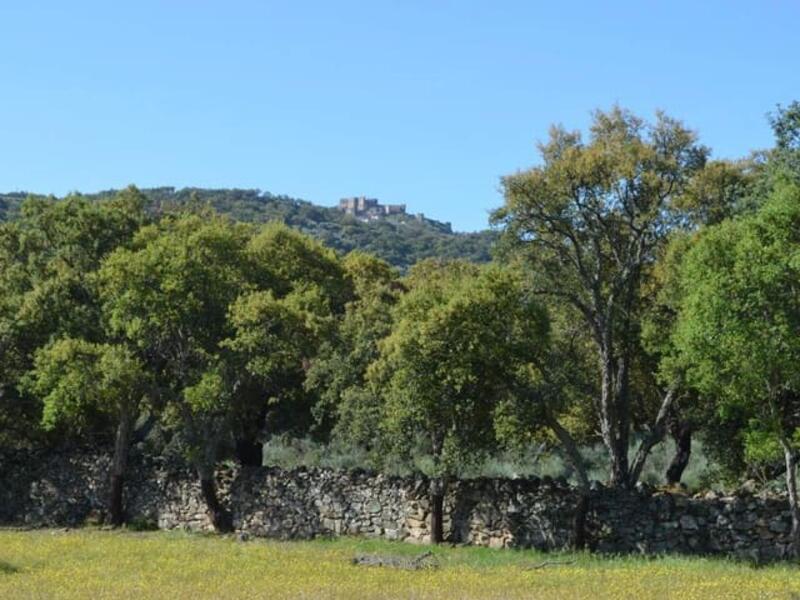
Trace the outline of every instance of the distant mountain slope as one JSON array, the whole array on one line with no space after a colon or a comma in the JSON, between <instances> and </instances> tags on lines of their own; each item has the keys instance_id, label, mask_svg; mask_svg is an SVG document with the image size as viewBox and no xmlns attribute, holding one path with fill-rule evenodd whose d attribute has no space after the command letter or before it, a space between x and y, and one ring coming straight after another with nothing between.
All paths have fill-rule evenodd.
<instances>
[{"instance_id":1,"label":"distant mountain slope","mask_svg":"<svg viewBox=\"0 0 800 600\"><path fill-rule=\"evenodd\" d=\"M220 213L241 221L260 223L272 220L280 220L313 236L343 253L359 249L375 254L400 269L405 269L419 260L430 257L462 258L476 262L487 262L490 258L490 250L498 234L490 230L474 233L453 233L448 224L429 219L420 219L410 215L393 215L380 220L365 223L332 207L324 207L286 196L276 196L259 190L183 188L162 187L141 190L152 201L152 208L156 211L193 202L211 205ZM0 220L13 219L27 194L23 193L0 194ZM86 196L99 199L113 195L114 189Z\"/></svg>"},{"instance_id":2,"label":"distant mountain slope","mask_svg":"<svg viewBox=\"0 0 800 600\"><path fill-rule=\"evenodd\" d=\"M21 192L16 192L12 193L0 194L0 222L14 218L21 204L28 195L27 193Z\"/></svg>"}]
</instances>

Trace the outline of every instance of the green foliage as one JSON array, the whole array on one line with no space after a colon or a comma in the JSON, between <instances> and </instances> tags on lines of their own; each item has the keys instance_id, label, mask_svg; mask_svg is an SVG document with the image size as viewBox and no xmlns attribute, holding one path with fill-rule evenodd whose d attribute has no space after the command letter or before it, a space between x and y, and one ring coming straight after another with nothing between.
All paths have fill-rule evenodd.
<instances>
[{"instance_id":1,"label":"green foliage","mask_svg":"<svg viewBox=\"0 0 800 600\"><path fill-rule=\"evenodd\" d=\"M588 141L584 143L581 134L553 126L548 141L540 145L542 165L504 178L505 205L494 213L493 220L503 225L507 247L523 260L535 275L535 292L548 299L551 306L568 305L572 317L583 322L583 338L594 346L600 400L594 404L595 419L613 461L611 478L616 485L629 485L637 473L628 465L628 444L632 425L645 421L647 415L634 415L632 407L638 391L645 413L655 414L646 376L637 379L640 371L647 374L649 367L638 361L640 346L639 324L642 308L642 285L646 283L650 268L671 231L686 224L687 216L679 201L689 195L690 184L706 163L707 149L697 144L696 135L677 121L660 112L652 124L616 106L607 112L595 111Z\"/></svg>"},{"instance_id":2,"label":"green foliage","mask_svg":"<svg viewBox=\"0 0 800 600\"><path fill-rule=\"evenodd\" d=\"M304 374L320 345L334 333L337 317L352 296L352 287L334 253L308 237L277 223L260 228L237 223L206 210L199 213L169 214L156 223L140 230L130 248L120 249L105 261L100 272L104 311L112 331L137 347L151 371L157 374L168 424L184 432L188 456L206 473L237 440L256 441L286 428L301 431L309 425L313 396L303 391Z\"/></svg>"},{"instance_id":3,"label":"green foliage","mask_svg":"<svg viewBox=\"0 0 800 600\"><path fill-rule=\"evenodd\" d=\"M800 119L800 102L794 101L787 106L778 105L773 113L768 115L775 139L775 144L773 148L754 153L752 160L754 179L751 193L748 199L748 206L755 211L786 179L800 186Z\"/></svg>"},{"instance_id":4,"label":"green foliage","mask_svg":"<svg viewBox=\"0 0 800 600\"><path fill-rule=\"evenodd\" d=\"M422 262L412 270L406 282L409 288L394 310L395 323L391 333L381 344L381 356L370 368L369 379L383 400L380 427L389 449L398 455L405 455L418 443L432 458L432 473L437 476L453 475L461 465L479 460L495 443L494 412L499 402L507 395L518 378L528 378L528 362L546 345L547 321L545 311L535 302L523 302L523 293L516 273L497 268L481 269L464 262Z\"/></svg>"},{"instance_id":5,"label":"green foliage","mask_svg":"<svg viewBox=\"0 0 800 600\"><path fill-rule=\"evenodd\" d=\"M139 516L137 516L125 524L128 531L139 532L155 531L159 530L158 523L155 519Z\"/></svg>"},{"instance_id":6,"label":"green foliage","mask_svg":"<svg viewBox=\"0 0 800 600\"><path fill-rule=\"evenodd\" d=\"M716 160L709 162L691 178L683 193L676 201L676 207L685 212L693 226L717 224L736 214L747 210L754 184L757 167L752 160L729 161Z\"/></svg>"},{"instance_id":7,"label":"green foliage","mask_svg":"<svg viewBox=\"0 0 800 600\"><path fill-rule=\"evenodd\" d=\"M379 420L380 401L376 393L366 382L367 368L379 357L379 342L390 333L393 321L392 310L403 290L397 272L383 261L360 251L347 254L342 263L347 280L352 283L354 296L347 304L333 336L321 344L319 353L310 366L305 386L320 398L315 413L320 433L333 428L333 436L337 441L370 448L375 446L375 427Z\"/></svg>"},{"instance_id":8,"label":"green foliage","mask_svg":"<svg viewBox=\"0 0 800 600\"><path fill-rule=\"evenodd\" d=\"M764 428L762 423L757 419L752 419L743 433L745 458L749 463L757 465L761 464L766 465L773 464L781 461L783 451L773 431L768 428Z\"/></svg>"},{"instance_id":9,"label":"green foliage","mask_svg":"<svg viewBox=\"0 0 800 600\"><path fill-rule=\"evenodd\" d=\"M783 151L795 151L800 150L800 102L795 100L789 106L785 107L778 106L776 112L770 116L770 120L776 139L776 149Z\"/></svg>"},{"instance_id":10,"label":"green foliage","mask_svg":"<svg viewBox=\"0 0 800 600\"><path fill-rule=\"evenodd\" d=\"M149 378L140 361L122 346L93 343L78 339L66 338L56 341L38 350L35 355L34 368L25 376L24 386L43 400L44 405L42 423L46 429L52 429L63 423L79 431L91 428L93 416L109 416L118 421L120 413L136 413L149 387Z\"/></svg>"},{"instance_id":11,"label":"green foliage","mask_svg":"<svg viewBox=\"0 0 800 600\"><path fill-rule=\"evenodd\" d=\"M202 372L197 382L184 388L183 393L183 399L188 410L194 415L200 418L205 415L212 417L224 413L227 407L229 391L224 378L212 364L207 371Z\"/></svg>"},{"instance_id":12,"label":"green foliage","mask_svg":"<svg viewBox=\"0 0 800 600\"><path fill-rule=\"evenodd\" d=\"M230 321L234 330L233 337L222 342L222 345L242 355L244 366L251 375L269 381L287 369L298 368L302 362L302 358L311 354L315 343L305 321L312 316L292 305L293 296L278 300L271 291L259 291L240 296L232 305L230 311Z\"/></svg>"},{"instance_id":13,"label":"green foliage","mask_svg":"<svg viewBox=\"0 0 800 600\"><path fill-rule=\"evenodd\" d=\"M715 399L722 420L736 419L744 431L745 457L757 462L775 456L775 444L782 439L789 442L799 424L796 419L800 386L800 339L797 335L800 325L800 297L796 291L800 277L800 187L785 184L777 189L756 215L727 222L707 230L689 252L682 270L682 287L685 292L674 340L689 381L708 398Z\"/></svg>"},{"instance_id":14,"label":"green foliage","mask_svg":"<svg viewBox=\"0 0 800 600\"><path fill-rule=\"evenodd\" d=\"M247 252L255 272L261 274L255 276L255 282L259 287L272 289L278 296L284 296L293 290L298 290L308 286L317 286L331 305L331 309L339 311L351 296L351 289L344 276L343 269L335 253L329 248L307 236L280 223L274 222L261 228L258 234L249 241Z\"/></svg>"},{"instance_id":15,"label":"green foliage","mask_svg":"<svg viewBox=\"0 0 800 600\"><path fill-rule=\"evenodd\" d=\"M181 363L180 369L171 373L179 384L187 382L195 361L201 362L216 351L216 343L227 331L226 318L228 307L236 297L244 282L245 249L249 236L249 228L243 225L235 225L219 217L206 218L192 215L183 217L169 217L156 224L142 228L137 234L131 248L120 249L107 259L100 270L104 306L112 332L130 339L144 352L157 354L163 359Z\"/></svg>"},{"instance_id":16,"label":"green foliage","mask_svg":"<svg viewBox=\"0 0 800 600\"><path fill-rule=\"evenodd\" d=\"M22 389L19 384L26 372L33 368L34 353L52 341L64 337L72 337L102 344L105 335L96 286L96 272L103 258L115 248L129 242L133 234L145 220L144 198L132 187L117 194L106 203L98 204L76 194L58 202L52 199L30 199L23 204L17 220L0 225L0 285L4 291L0 299L0 444L18 444L35 435L40 415L40 399Z\"/></svg>"}]
</instances>

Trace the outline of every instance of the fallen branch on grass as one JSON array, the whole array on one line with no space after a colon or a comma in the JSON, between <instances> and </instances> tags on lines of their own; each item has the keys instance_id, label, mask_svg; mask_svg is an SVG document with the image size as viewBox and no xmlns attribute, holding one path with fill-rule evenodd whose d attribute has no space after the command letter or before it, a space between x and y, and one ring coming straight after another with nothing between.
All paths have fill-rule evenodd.
<instances>
[{"instance_id":1,"label":"fallen branch on grass","mask_svg":"<svg viewBox=\"0 0 800 600\"><path fill-rule=\"evenodd\" d=\"M523 567L523 569L528 570L535 570L544 568L550 566L570 565L575 563L575 560L571 560L567 561L546 561L533 565Z\"/></svg>"},{"instance_id":2,"label":"fallen branch on grass","mask_svg":"<svg viewBox=\"0 0 800 600\"><path fill-rule=\"evenodd\" d=\"M358 555L351 560L352 564L360 566L371 566L386 567L409 570L432 569L437 568L438 564L430 550L415 557L411 558L399 556Z\"/></svg>"}]
</instances>

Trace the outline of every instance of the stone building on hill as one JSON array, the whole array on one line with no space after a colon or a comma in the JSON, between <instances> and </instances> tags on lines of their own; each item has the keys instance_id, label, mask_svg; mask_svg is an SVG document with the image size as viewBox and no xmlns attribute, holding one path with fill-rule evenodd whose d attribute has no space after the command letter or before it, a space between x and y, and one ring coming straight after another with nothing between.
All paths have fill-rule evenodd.
<instances>
[{"instance_id":1,"label":"stone building on hill","mask_svg":"<svg viewBox=\"0 0 800 600\"><path fill-rule=\"evenodd\" d=\"M406 204L383 205L376 199L362 196L358 197L343 198L339 202L338 209L343 212L365 221L380 219L386 216L393 215L406 214Z\"/></svg>"}]
</instances>

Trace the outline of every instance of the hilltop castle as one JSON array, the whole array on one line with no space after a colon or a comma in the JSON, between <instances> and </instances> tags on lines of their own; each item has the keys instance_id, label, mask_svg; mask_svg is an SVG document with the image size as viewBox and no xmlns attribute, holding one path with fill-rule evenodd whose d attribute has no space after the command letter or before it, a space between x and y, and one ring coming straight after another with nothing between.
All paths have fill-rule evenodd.
<instances>
[{"instance_id":1,"label":"hilltop castle","mask_svg":"<svg viewBox=\"0 0 800 600\"><path fill-rule=\"evenodd\" d=\"M358 197L344 198L339 201L338 209L341 211L365 221L378 219L390 215L406 214L406 204L390 205L381 205L377 199L362 196Z\"/></svg>"},{"instance_id":2,"label":"hilltop castle","mask_svg":"<svg viewBox=\"0 0 800 600\"><path fill-rule=\"evenodd\" d=\"M405 204L396 204L382 205L377 199L360 196L356 197L343 198L339 201L338 210L359 220L364 222L377 221L393 215L400 215L400 223L405 223L412 219L429 225L447 233L452 233L452 228L450 222L440 222L427 219L423 213L417 213L412 215L407 212Z\"/></svg>"}]
</instances>

